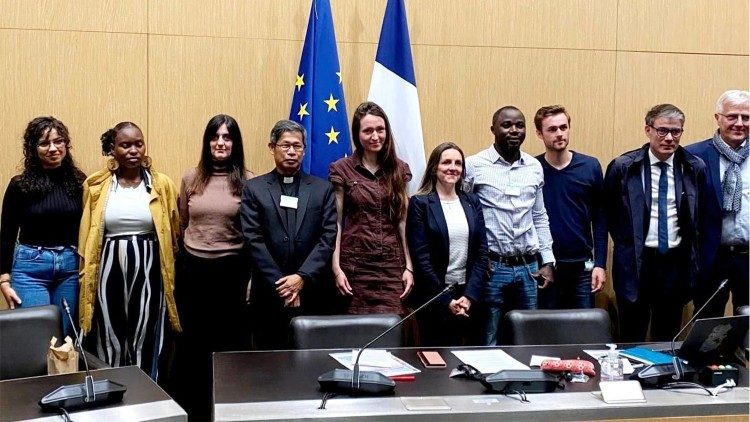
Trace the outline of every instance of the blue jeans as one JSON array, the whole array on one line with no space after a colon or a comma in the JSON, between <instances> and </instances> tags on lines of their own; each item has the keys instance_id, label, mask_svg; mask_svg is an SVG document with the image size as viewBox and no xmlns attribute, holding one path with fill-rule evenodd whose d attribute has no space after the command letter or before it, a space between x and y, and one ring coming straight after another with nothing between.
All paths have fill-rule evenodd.
<instances>
[{"instance_id":1,"label":"blue jeans","mask_svg":"<svg viewBox=\"0 0 750 422\"><path fill-rule=\"evenodd\" d=\"M75 249L71 247L47 248L20 244L16 246L11 276L12 286L22 302L18 307L28 307L54 304L61 308L63 325L63 336L69 335L73 336L71 324L66 314L62 310L61 303L63 296L69 304L74 321L77 320L79 283L78 274L78 259Z\"/></svg>"},{"instance_id":2,"label":"blue jeans","mask_svg":"<svg viewBox=\"0 0 750 422\"><path fill-rule=\"evenodd\" d=\"M485 337L486 345L491 346L497 345L497 340L499 336L499 324L502 316L509 311L517 309L537 309L537 281L530 275L538 270L538 264L534 262L526 265L510 266L498 262L493 264L492 274L485 291L485 296L489 313Z\"/></svg>"},{"instance_id":3,"label":"blue jeans","mask_svg":"<svg viewBox=\"0 0 750 422\"><path fill-rule=\"evenodd\" d=\"M539 291L539 307L542 309L585 309L594 307L594 294L591 293L591 283L592 271L585 268L585 261L568 262L558 261L554 273L554 282L544 289Z\"/></svg>"}]
</instances>

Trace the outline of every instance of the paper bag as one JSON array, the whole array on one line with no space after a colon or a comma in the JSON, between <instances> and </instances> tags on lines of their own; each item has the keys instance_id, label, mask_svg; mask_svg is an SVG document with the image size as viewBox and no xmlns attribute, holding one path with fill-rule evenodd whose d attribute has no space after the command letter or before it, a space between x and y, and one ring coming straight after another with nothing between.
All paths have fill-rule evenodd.
<instances>
[{"instance_id":1,"label":"paper bag","mask_svg":"<svg viewBox=\"0 0 750 422\"><path fill-rule=\"evenodd\" d=\"M72 341L70 337L66 335L65 342L60 346L56 348L57 338L53 336L50 342L50 347L48 351L47 358L48 375L52 375L76 372L78 371L78 360L79 354L75 349Z\"/></svg>"}]
</instances>

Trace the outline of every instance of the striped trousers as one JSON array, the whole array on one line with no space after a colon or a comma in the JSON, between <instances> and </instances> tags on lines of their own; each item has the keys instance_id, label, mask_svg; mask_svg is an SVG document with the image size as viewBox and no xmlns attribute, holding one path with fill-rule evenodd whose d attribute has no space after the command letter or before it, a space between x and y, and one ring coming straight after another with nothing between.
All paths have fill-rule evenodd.
<instances>
[{"instance_id":1,"label":"striped trousers","mask_svg":"<svg viewBox=\"0 0 750 422\"><path fill-rule=\"evenodd\" d=\"M91 339L87 339L89 347L101 359L113 367L137 365L155 381L158 377L159 357L164 343L165 299L161 274L158 244L153 235L130 235L105 238L100 265L100 273Z\"/></svg>"}]
</instances>

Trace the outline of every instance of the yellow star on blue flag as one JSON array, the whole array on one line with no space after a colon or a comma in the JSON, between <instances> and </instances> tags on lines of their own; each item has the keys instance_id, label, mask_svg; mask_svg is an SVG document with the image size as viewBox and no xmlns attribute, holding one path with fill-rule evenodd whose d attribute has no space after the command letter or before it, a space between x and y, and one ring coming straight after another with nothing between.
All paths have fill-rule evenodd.
<instances>
[{"instance_id":1,"label":"yellow star on blue flag","mask_svg":"<svg viewBox=\"0 0 750 422\"><path fill-rule=\"evenodd\" d=\"M329 0L312 0L307 30L301 56L299 69L296 74L289 119L300 123L306 130L308 135L306 152L303 159L302 170L327 180L329 164L340 158L351 155L351 142L339 142L339 136L347 140L350 133L337 50L331 9Z\"/></svg>"}]
</instances>

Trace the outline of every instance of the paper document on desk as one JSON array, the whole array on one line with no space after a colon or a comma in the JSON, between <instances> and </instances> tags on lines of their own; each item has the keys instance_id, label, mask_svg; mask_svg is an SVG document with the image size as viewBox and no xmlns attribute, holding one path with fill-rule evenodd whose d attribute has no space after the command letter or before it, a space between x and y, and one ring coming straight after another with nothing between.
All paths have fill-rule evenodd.
<instances>
[{"instance_id":1,"label":"paper document on desk","mask_svg":"<svg viewBox=\"0 0 750 422\"><path fill-rule=\"evenodd\" d=\"M390 360L389 366L369 366L363 363L362 357L360 357L360 363L359 365L360 371L369 371L378 372L388 377L400 375L404 375L420 373L421 371L399 358L388 353ZM353 371L353 363L357 355L350 352L329 353L329 355L348 369ZM362 356L364 356L368 351L366 350ZM378 364L382 364L380 361Z\"/></svg>"},{"instance_id":2,"label":"paper document on desk","mask_svg":"<svg viewBox=\"0 0 750 422\"><path fill-rule=\"evenodd\" d=\"M498 349L490 349L488 350L469 350L451 351L455 356L464 363L472 366L484 374L497 372L501 370L515 369L526 370L530 368L512 357L502 350Z\"/></svg>"}]
</instances>

